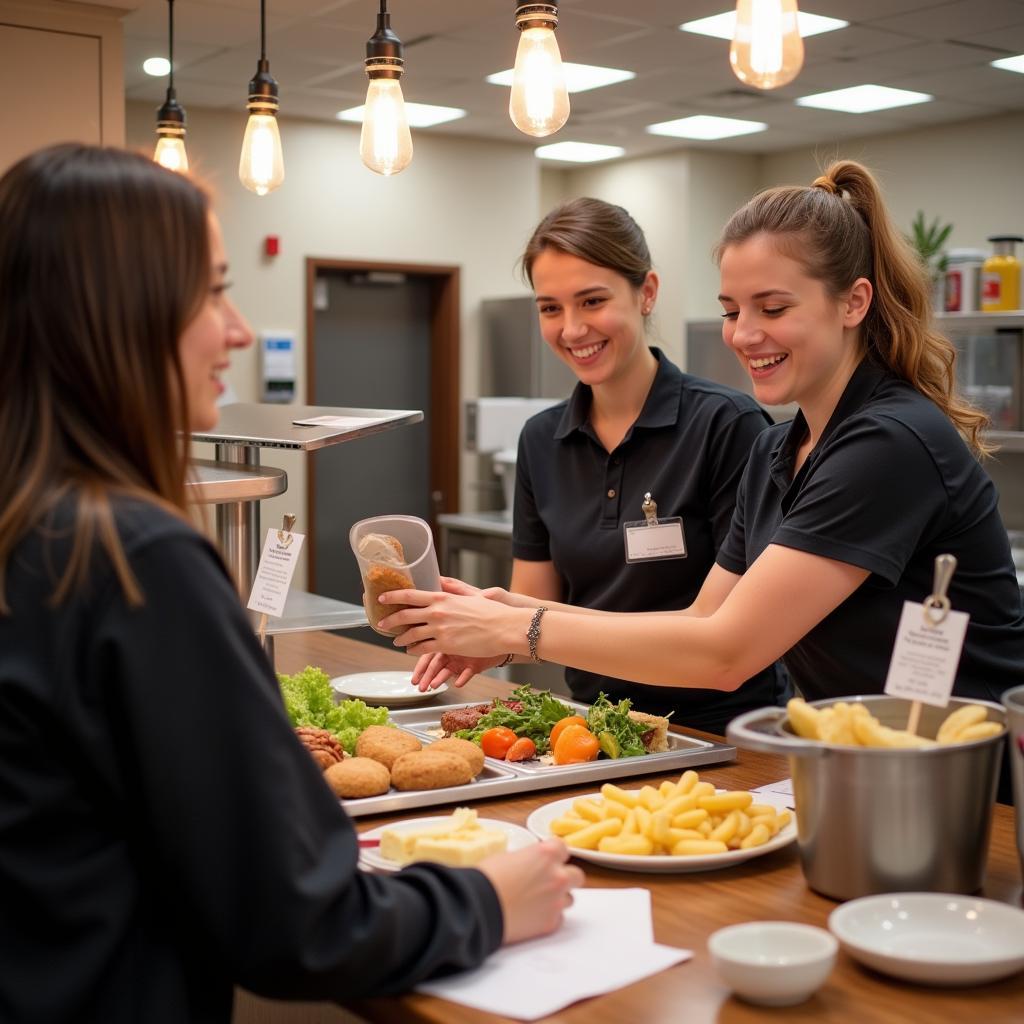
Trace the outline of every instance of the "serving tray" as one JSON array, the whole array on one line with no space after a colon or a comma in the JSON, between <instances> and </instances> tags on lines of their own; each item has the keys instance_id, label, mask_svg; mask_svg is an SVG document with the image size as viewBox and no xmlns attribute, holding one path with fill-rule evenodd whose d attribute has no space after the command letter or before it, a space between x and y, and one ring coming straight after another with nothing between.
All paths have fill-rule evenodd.
<instances>
[{"instance_id":1,"label":"serving tray","mask_svg":"<svg viewBox=\"0 0 1024 1024\"><path fill-rule=\"evenodd\" d=\"M506 795L664 772L733 761L736 753L735 746L677 734L670 731L668 735L669 750L659 753L612 759L600 759L582 764L562 765L502 761L487 756L483 772L472 782L464 785L431 790L393 791L380 796L340 801L351 818L395 812L453 803L459 804ZM413 734L427 744L438 738L441 714L452 710L480 706L484 700L456 705L443 705L392 712L389 718L396 726ZM586 715L589 706L558 697L572 712Z\"/></svg>"}]
</instances>

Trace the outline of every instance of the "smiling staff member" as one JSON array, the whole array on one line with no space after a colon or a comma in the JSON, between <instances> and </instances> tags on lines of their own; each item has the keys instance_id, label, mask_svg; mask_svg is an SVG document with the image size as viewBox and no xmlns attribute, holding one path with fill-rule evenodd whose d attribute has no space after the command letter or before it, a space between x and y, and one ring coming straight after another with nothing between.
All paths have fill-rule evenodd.
<instances>
[{"instance_id":1,"label":"smiling staff member","mask_svg":"<svg viewBox=\"0 0 1024 1024\"><path fill-rule=\"evenodd\" d=\"M520 262L534 290L542 335L554 353L580 380L569 399L529 419L521 434L516 469L511 592L543 601L563 601L576 607L614 611L665 611L685 607L693 602L728 530L735 503L736 488L754 440L771 421L749 395L684 373L647 342L647 327L660 287L643 232L626 210L594 198L578 198L553 209L535 229ZM643 712L673 716L673 722L722 734L730 718L752 708L785 701L788 694L784 675L772 664L729 694L706 689L676 690L632 684L607 672L567 668L566 679L573 698L591 704L602 691L615 700L627 697ZM487 658L435 676L437 685L453 673L458 681L501 662ZM645 508L658 520L658 531L648 529ZM417 669L429 672L429 660Z\"/></svg>"},{"instance_id":2,"label":"smiling staff member","mask_svg":"<svg viewBox=\"0 0 1024 1024\"><path fill-rule=\"evenodd\" d=\"M386 594L384 602L417 606L384 619L385 628L409 627L397 643L469 656L508 650L620 677L674 687L706 686L730 692L752 673L783 657L796 685L810 699L882 692L904 601L922 601L931 591L935 556L951 552L960 563L948 592L953 607L971 615L953 693L992 700L1020 680L1024 664L1024 611L994 485L979 463L986 418L956 393L953 345L931 328L928 287L922 266L894 226L872 175L859 164L839 161L809 187L776 188L758 195L729 220L719 247L725 340L752 377L756 397L767 404L799 403L795 421L769 428L757 438L741 485L731 529L698 596L685 612L667 615L584 615L569 607L511 607L499 600L409 592Z\"/></svg>"}]
</instances>

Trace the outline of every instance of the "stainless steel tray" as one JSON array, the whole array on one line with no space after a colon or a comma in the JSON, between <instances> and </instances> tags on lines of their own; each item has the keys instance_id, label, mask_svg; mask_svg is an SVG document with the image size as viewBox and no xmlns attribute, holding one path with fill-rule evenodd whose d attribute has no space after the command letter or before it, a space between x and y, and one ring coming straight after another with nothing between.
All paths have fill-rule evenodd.
<instances>
[{"instance_id":1,"label":"stainless steel tray","mask_svg":"<svg viewBox=\"0 0 1024 1024\"><path fill-rule=\"evenodd\" d=\"M380 796L341 801L345 809L353 818L453 803L459 804L506 795L602 781L734 761L737 748L727 744L703 740L668 732L669 750L660 753L613 759L603 759L576 765L552 765L512 763L485 757L485 767L476 780L466 785L433 790L393 791ZM430 732L440 728L440 716L444 712L459 708L479 706L483 700L457 705L438 705L410 710L390 712L390 721L428 743L437 737ZM586 713L588 706L560 698L571 710Z\"/></svg>"}]
</instances>

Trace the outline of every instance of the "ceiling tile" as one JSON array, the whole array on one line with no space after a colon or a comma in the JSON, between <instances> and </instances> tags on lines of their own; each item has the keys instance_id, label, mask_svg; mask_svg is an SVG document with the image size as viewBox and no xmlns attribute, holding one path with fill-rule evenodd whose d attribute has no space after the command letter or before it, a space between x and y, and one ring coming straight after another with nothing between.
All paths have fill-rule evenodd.
<instances>
[{"instance_id":1,"label":"ceiling tile","mask_svg":"<svg viewBox=\"0 0 1024 1024\"><path fill-rule=\"evenodd\" d=\"M1006 26L1021 24L1023 7L1012 0L957 0L953 3L922 5L924 9L878 19L873 22L873 27L888 31L899 32L935 39L954 39L963 35L965 31L983 26L987 29L996 29Z\"/></svg>"}]
</instances>

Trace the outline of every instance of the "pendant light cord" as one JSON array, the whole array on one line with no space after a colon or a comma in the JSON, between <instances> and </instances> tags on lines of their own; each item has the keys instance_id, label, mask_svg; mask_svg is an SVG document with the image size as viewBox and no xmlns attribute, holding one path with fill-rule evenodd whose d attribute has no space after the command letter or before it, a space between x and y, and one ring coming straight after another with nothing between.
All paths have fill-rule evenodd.
<instances>
[{"instance_id":1,"label":"pendant light cord","mask_svg":"<svg viewBox=\"0 0 1024 1024\"><path fill-rule=\"evenodd\" d=\"M266 58L265 38L266 32L266 23L265 0L260 0L260 60L265 62Z\"/></svg>"},{"instance_id":2,"label":"pendant light cord","mask_svg":"<svg viewBox=\"0 0 1024 1024\"><path fill-rule=\"evenodd\" d=\"M169 32L168 30L169 48L169 62L170 64L168 85L172 95L174 90L174 27L173 8L174 0L168 0Z\"/></svg>"}]
</instances>

